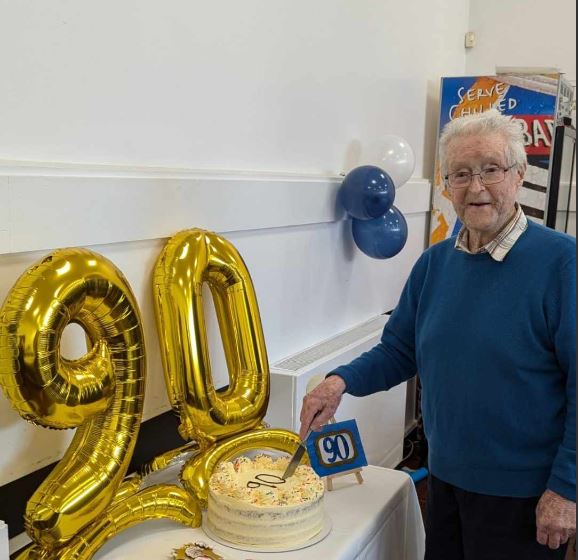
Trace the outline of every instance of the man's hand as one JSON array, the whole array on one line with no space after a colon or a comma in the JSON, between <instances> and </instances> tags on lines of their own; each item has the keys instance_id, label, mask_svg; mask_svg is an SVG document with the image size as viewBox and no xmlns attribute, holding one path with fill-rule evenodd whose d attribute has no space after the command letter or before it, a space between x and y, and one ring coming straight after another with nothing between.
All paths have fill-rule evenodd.
<instances>
[{"instance_id":1,"label":"man's hand","mask_svg":"<svg viewBox=\"0 0 578 560\"><path fill-rule=\"evenodd\" d=\"M548 489L542 496L538 504L536 512L537 520L537 539L540 544L549 546L550 549L557 549L576 534L576 506L575 502L570 501Z\"/></svg>"},{"instance_id":2,"label":"man's hand","mask_svg":"<svg viewBox=\"0 0 578 560\"><path fill-rule=\"evenodd\" d=\"M341 402L343 394L346 389L346 385L341 377L335 375L328 378L315 388L312 392L305 396L301 413L301 422L300 436L303 441L309 430L318 431L333 417Z\"/></svg>"}]
</instances>

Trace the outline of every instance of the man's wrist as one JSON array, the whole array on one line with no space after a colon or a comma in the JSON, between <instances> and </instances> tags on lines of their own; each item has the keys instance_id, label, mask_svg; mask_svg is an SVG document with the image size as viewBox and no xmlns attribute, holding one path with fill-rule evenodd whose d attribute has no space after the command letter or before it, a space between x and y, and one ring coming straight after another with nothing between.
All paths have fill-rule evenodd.
<instances>
[{"instance_id":1,"label":"man's wrist","mask_svg":"<svg viewBox=\"0 0 578 560\"><path fill-rule=\"evenodd\" d=\"M547 485L547 490L568 500L576 503L576 486L575 482L571 482L564 480L557 476L553 474L550 478Z\"/></svg>"}]
</instances>

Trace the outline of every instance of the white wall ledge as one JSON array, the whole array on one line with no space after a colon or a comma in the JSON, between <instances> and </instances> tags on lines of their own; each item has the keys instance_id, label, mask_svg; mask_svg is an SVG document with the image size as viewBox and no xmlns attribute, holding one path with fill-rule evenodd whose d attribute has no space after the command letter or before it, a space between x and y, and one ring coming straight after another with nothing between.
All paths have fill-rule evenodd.
<instances>
[{"instance_id":1,"label":"white wall ledge","mask_svg":"<svg viewBox=\"0 0 578 560\"><path fill-rule=\"evenodd\" d=\"M307 175L251 172L100 166L38 164L21 162L0 162L0 255L53 249L57 247L87 246L130 242L169 237L179 230L198 227L223 233L299 226L340 221L347 216L336 200L341 180L339 176ZM431 191L429 180L413 179L397 191L396 206L405 214L429 212Z\"/></svg>"}]
</instances>

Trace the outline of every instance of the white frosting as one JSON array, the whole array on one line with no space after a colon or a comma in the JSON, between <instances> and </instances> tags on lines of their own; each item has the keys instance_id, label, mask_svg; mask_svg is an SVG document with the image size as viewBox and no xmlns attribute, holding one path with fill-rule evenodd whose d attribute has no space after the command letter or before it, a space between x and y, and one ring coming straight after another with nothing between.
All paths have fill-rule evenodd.
<instances>
[{"instance_id":1,"label":"white frosting","mask_svg":"<svg viewBox=\"0 0 578 560\"><path fill-rule=\"evenodd\" d=\"M288 464L288 459L276 459L262 455L253 460L242 457L231 463L222 463L210 480L207 522L210 530L217 536L233 543L255 546L285 547L289 548L304 543L314 537L322 530L324 523L324 511L323 504L324 484L309 466L299 466L294 476L284 481L282 476Z\"/></svg>"}]
</instances>

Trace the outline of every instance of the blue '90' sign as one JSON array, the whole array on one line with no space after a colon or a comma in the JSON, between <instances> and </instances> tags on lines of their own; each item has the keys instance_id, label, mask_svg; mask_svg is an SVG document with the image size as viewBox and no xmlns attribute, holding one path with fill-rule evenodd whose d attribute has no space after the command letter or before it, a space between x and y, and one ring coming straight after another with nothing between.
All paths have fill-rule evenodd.
<instances>
[{"instance_id":1,"label":"blue '90' sign","mask_svg":"<svg viewBox=\"0 0 578 560\"><path fill-rule=\"evenodd\" d=\"M332 465L339 462L347 461L353 458L355 449L352 440L351 434L347 432L331 435L318 439L318 445L322 447L321 451L321 455L323 462L329 465Z\"/></svg>"},{"instance_id":2,"label":"blue '90' sign","mask_svg":"<svg viewBox=\"0 0 578 560\"><path fill-rule=\"evenodd\" d=\"M311 465L320 477L327 476L367 466L367 461L355 419L337 424L326 425L320 432L313 433L307 442Z\"/></svg>"}]
</instances>

